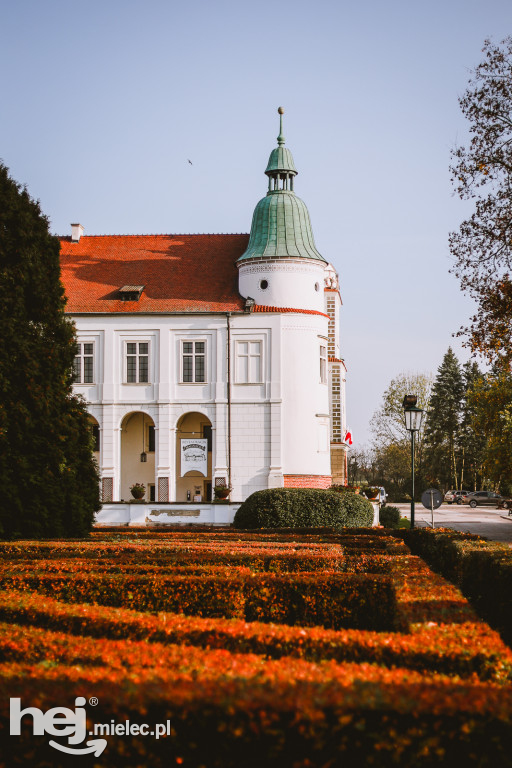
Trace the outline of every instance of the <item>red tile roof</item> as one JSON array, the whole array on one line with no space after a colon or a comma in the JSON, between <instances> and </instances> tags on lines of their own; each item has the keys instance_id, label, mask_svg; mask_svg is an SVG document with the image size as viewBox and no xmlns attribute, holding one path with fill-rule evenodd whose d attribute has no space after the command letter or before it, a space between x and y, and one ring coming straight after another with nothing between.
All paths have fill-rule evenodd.
<instances>
[{"instance_id":1,"label":"red tile roof","mask_svg":"<svg viewBox=\"0 0 512 768\"><path fill-rule=\"evenodd\" d=\"M70 238L61 238L61 276L67 298L66 313L140 313L163 312L223 312L244 310L245 302L238 292L238 272L235 261L247 248L249 235L212 234L208 235L134 235L82 236L78 242L72 242ZM139 301L124 301L120 299L119 289L126 285L145 285Z\"/></svg>"}]
</instances>

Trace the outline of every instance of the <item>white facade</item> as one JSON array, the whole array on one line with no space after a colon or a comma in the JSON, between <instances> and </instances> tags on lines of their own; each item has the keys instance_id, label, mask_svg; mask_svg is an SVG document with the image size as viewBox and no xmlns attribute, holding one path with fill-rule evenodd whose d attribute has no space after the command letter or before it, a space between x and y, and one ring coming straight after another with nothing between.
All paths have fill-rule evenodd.
<instances>
[{"instance_id":1,"label":"white facade","mask_svg":"<svg viewBox=\"0 0 512 768\"><path fill-rule=\"evenodd\" d=\"M92 345L92 382L75 384L75 389L86 398L89 412L99 427L99 451L97 455L106 501L129 501L131 484L143 482L155 501L191 501L199 495L202 501L209 501L216 482L232 483L231 499L239 502L258 489L295 484L291 478L306 477L305 484L330 485L330 391L325 358L328 345L328 317L324 313L295 312L249 312L218 314L138 316L120 314L74 316L79 344ZM204 438L204 427L212 427L207 477L192 472L181 478L179 440L192 437ZM184 383L184 343L199 342L204 364L204 381ZM143 361L148 381L128 381L128 354ZM154 444L149 445L149 430L154 428ZM146 462L139 461L142 452L146 453Z\"/></svg>"}]
</instances>

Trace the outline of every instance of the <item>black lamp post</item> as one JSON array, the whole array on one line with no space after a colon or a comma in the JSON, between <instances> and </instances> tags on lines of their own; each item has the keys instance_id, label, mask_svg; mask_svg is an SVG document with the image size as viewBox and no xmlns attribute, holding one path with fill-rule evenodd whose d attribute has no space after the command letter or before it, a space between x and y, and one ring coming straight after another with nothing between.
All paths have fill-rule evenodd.
<instances>
[{"instance_id":1,"label":"black lamp post","mask_svg":"<svg viewBox=\"0 0 512 768\"><path fill-rule=\"evenodd\" d=\"M413 395L405 395L403 403L406 429L410 432L411 438L411 456L412 478L411 505L411 512L410 527L414 529L415 519L415 435L421 428L424 415L424 411L416 406L417 397Z\"/></svg>"}]
</instances>

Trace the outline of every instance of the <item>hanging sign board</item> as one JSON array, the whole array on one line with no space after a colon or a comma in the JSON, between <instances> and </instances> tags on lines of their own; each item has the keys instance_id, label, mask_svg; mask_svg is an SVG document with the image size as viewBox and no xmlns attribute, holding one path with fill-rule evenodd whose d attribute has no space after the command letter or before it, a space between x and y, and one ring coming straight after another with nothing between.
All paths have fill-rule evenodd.
<instances>
[{"instance_id":1,"label":"hanging sign board","mask_svg":"<svg viewBox=\"0 0 512 768\"><path fill-rule=\"evenodd\" d=\"M207 439L197 438L191 439L181 439L181 477L184 477L187 472L194 470L206 477L207 472L208 443Z\"/></svg>"}]
</instances>

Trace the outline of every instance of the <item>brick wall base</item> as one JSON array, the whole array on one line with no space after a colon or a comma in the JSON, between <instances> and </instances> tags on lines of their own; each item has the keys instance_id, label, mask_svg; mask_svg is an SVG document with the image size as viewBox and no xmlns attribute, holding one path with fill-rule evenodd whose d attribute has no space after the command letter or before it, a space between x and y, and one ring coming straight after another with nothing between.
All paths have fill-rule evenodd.
<instances>
[{"instance_id":1,"label":"brick wall base","mask_svg":"<svg viewBox=\"0 0 512 768\"><path fill-rule=\"evenodd\" d=\"M333 484L342 485L347 485L347 453L345 448L340 445L331 444L331 465Z\"/></svg>"},{"instance_id":2,"label":"brick wall base","mask_svg":"<svg viewBox=\"0 0 512 768\"><path fill-rule=\"evenodd\" d=\"M284 488L318 488L325 489L330 487L332 483L332 479L331 476L312 475L284 475Z\"/></svg>"}]
</instances>

